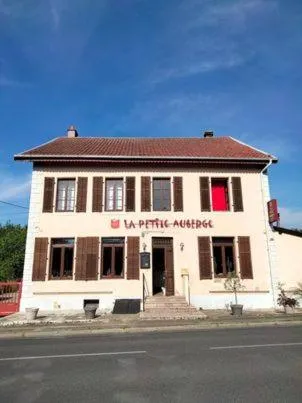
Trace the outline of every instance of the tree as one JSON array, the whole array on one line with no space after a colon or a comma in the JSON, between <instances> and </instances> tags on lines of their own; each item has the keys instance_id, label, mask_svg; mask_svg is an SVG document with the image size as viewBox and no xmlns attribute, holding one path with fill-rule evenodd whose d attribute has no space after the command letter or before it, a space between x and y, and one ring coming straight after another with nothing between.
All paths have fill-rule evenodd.
<instances>
[{"instance_id":1,"label":"tree","mask_svg":"<svg viewBox=\"0 0 302 403\"><path fill-rule=\"evenodd\" d=\"M10 223L3 225L0 224L0 281L4 281L17 279L21 279L23 274L23 270L25 251L26 236L27 228L26 226L17 225Z\"/></svg>"}]
</instances>

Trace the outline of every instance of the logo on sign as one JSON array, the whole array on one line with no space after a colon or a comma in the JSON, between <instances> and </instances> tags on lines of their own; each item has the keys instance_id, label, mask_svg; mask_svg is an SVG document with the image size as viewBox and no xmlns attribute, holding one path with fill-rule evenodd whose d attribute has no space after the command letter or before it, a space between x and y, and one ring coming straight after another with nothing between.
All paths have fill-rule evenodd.
<instances>
[{"instance_id":1,"label":"logo on sign","mask_svg":"<svg viewBox=\"0 0 302 403\"><path fill-rule=\"evenodd\" d=\"M112 229L116 229L120 228L120 220L116 219L112 219L111 222L111 227Z\"/></svg>"}]
</instances>

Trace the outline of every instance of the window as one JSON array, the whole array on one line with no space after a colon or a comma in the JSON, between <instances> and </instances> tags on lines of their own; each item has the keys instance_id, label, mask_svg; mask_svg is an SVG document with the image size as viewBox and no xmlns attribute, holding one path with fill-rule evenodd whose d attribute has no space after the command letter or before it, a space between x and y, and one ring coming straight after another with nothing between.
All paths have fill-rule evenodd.
<instances>
[{"instance_id":1,"label":"window","mask_svg":"<svg viewBox=\"0 0 302 403\"><path fill-rule=\"evenodd\" d=\"M234 238L213 238L213 249L214 269L214 273L216 277L226 277L229 273L235 271L234 244Z\"/></svg>"},{"instance_id":2,"label":"window","mask_svg":"<svg viewBox=\"0 0 302 403\"><path fill-rule=\"evenodd\" d=\"M106 182L106 211L122 211L123 209L123 180L121 179L107 179Z\"/></svg>"},{"instance_id":3,"label":"window","mask_svg":"<svg viewBox=\"0 0 302 403\"><path fill-rule=\"evenodd\" d=\"M116 278L116 277L120 278L124 276L124 238L102 238L102 277L109 278Z\"/></svg>"},{"instance_id":4,"label":"window","mask_svg":"<svg viewBox=\"0 0 302 403\"><path fill-rule=\"evenodd\" d=\"M228 179L212 179L211 183L212 199L212 207L213 211L228 211L229 209L228 183Z\"/></svg>"},{"instance_id":5,"label":"window","mask_svg":"<svg viewBox=\"0 0 302 403\"><path fill-rule=\"evenodd\" d=\"M73 270L74 245L74 239L64 238L59 238L57 239L52 239L51 244L51 257L50 278L55 279L72 278Z\"/></svg>"},{"instance_id":6,"label":"window","mask_svg":"<svg viewBox=\"0 0 302 403\"><path fill-rule=\"evenodd\" d=\"M153 210L156 211L170 211L171 209L171 188L170 179L153 179Z\"/></svg>"},{"instance_id":7,"label":"window","mask_svg":"<svg viewBox=\"0 0 302 403\"><path fill-rule=\"evenodd\" d=\"M57 189L57 193L56 210L59 211L74 211L75 197L75 180L73 179L59 179L58 182Z\"/></svg>"}]
</instances>

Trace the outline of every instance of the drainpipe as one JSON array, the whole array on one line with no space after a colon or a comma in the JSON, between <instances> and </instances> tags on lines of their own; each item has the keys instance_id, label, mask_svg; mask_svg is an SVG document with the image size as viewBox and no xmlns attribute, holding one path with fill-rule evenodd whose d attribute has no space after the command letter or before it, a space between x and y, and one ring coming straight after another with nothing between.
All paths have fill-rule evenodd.
<instances>
[{"instance_id":1,"label":"drainpipe","mask_svg":"<svg viewBox=\"0 0 302 403\"><path fill-rule=\"evenodd\" d=\"M265 227L266 236L266 240L268 256L269 267L270 277L271 288L274 308L276 308L276 302L274 289L273 272L272 262L270 250L269 237L269 228L270 230L269 224L267 218L265 206L267 205L265 200L263 184L263 173L272 165L273 161L271 158L263 169L262 169L260 173L261 185L262 198L263 206L263 212Z\"/></svg>"}]
</instances>

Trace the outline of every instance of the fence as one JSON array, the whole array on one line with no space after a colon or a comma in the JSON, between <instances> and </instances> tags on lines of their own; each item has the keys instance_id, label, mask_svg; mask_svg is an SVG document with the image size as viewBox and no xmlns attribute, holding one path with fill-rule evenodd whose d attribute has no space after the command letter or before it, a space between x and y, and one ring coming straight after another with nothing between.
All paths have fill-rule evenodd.
<instances>
[{"instance_id":1,"label":"fence","mask_svg":"<svg viewBox=\"0 0 302 403\"><path fill-rule=\"evenodd\" d=\"M22 287L22 281L11 281L9 282L0 282L0 316L5 316L19 311L21 295Z\"/></svg>"}]
</instances>

